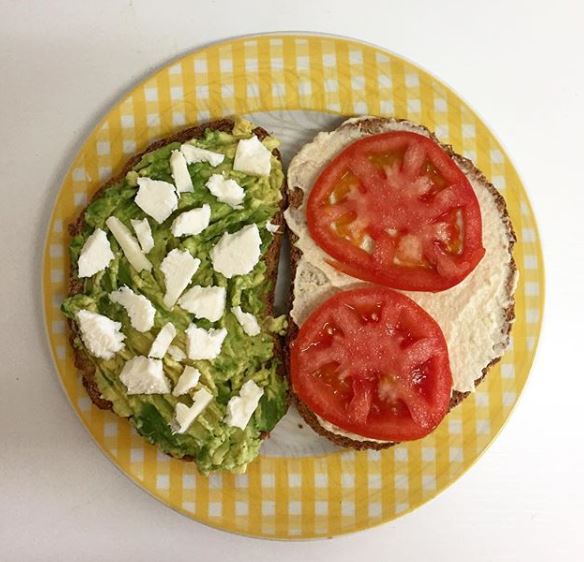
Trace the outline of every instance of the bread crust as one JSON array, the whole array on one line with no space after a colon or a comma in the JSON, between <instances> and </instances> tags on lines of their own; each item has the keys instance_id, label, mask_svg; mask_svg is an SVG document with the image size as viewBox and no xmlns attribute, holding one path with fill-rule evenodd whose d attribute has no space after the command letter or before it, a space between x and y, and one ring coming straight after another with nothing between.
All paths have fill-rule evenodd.
<instances>
[{"instance_id":1,"label":"bread crust","mask_svg":"<svg viewBox=\"0 0 584 562\"><path fill-rule=\"evenodd\" d=\"M505 310L505 323L502 329L502 335L508 339L515 316L515 302L513 296L517 271L517 266L512 254L513 247L517 239L508 212L505 200L495 187L475 165L472 161L456 153L452 146L440 142L434 133L424 126L405 119L374 117L343 123L337 130L347 127L356 128L367 134L377 134L381 125L387 123L406 123L425 133L435 142L440 145L461 168L467 176L471 177L485 186L493 198L497 208L506 226L510 257L511 258L507 280L507 291L510 298L510 304ZM319 422L315 414L297 396L290 385L292 400L304 420L314 431L340 446L358 450L365 449L384 449L399 443L393 442L358 441L326 430ZM294 285L298 263L303 253L296 245L298 238L295 233L289 230L290 246L290 263L291 285L289 301L289 308L292 309L294 294ZM288 197L289 206L295 208L302 206L304 192L297 186L291 185ZM290 317L288 332L286 338L286 363L290 365L289 348L300 329ZM453 391L449 407L449 412L472 393ZM481 376L475 380L475 388L484 380L490 368L501 360L500 355L483 368Z\"/></svg>"},{"instance_id":2,"label":"bread crust","mask_svg":"<svg viewBox=\"0 0 584 562\"><path fill-rule=\"evenodd\" d=\"M121 172L106 182L93 196L91 202L99 197L107 188L124 179L126 175L140 160L147 153L174 142L183 142L202 137L207 129L231 133L235 123L233 119L228 118L205 123L179 131L170 136L157 140L141 152L133 156L124 166ZM281 190L282 196L278 210L271 222L279 226L279 230L275 235L264 257L267 268L267 278L272 281L272 285L265 298L266 314L270 316L273 312L276 282L282 238L286 224L283 218L283 212L287 203L287 185L285 174ZM74 344L79 335L76 324L68 318L69 337L74 357L74 363L81 375L83 384L89 396L94 404L101 409L112 410L112 403L102 397L95 379L95 367L92 360L83 348ZM83 291L83 281L77 277L76 270L71 263L68 291L70 297ZM285 377L286 373L282 339L279 335L273 335L274 349L274 356L280 358L280 376ZM82 232L85 226L85 218L86 207L68 227L69 233L72 237ZM261 140L270 135L264 128L256 127L252 132ZM271 152L282 162L281 155L277 148ZM191 460L184 456L184 460Z\"/></svg>"}]
</instances>

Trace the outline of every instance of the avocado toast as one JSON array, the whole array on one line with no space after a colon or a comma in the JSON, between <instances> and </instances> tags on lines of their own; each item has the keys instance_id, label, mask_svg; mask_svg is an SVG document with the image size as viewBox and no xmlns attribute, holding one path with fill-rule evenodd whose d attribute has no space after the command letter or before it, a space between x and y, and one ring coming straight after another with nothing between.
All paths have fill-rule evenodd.
<instances>
[{"instance_id":1,"label":"avocado toast","mask_svg":"<svg viewBox=\"0 0 584 562\"><path fill-rule=\"evenodd\" d=\"M128 419L146 440L174 457L194 461L202 473L218 470L241 472L258 455L261 440L287 411L288 389L284 374L280 336L286 330L286 319L272 317L286 190L277 141L247 121L226 119L186 129L149 146L127 163L121 173L105 184L69 229L71 266L69 294L61 307L68 320L75 361L88 393L95 404Z\"/></svg>"}]
</instances>

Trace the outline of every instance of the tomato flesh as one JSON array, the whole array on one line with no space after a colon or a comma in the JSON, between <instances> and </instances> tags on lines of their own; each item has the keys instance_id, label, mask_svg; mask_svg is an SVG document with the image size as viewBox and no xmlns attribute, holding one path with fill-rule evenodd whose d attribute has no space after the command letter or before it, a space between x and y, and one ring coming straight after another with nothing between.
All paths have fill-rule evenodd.
<instances>
[{"instance_id":1,"label":"tomato flesh","mask_svg":"<svg viewBox=\"0 0 584 562\"><path fill-rule=\"evenodd\" d=\"M433 140L417 133L396 131L366 137L348 146L323 170L311 190L307 205L308 228L312 238L332 258L331 263L340 270L355 277L401 290L424 291L441 291L460 283L476 266L484 255L480 207L472 186L450 156Z\"/></svg>"},{"instance_id":2,"label":"tomato flesh","mask_svg":"<svg viewBox=\"0 0 584 562\"><path fill-rule=\"evenodd\" d=\"M339 292L316 308L302 326L291 347L291 378L294 392L314 413L343 430L368 438L386 441L401 441L421 438L431 432L440 422L448 411L452 387L452 381L446 343L440 327L425 311L405 295L384 287L374 286Z\"/></svg>"}]
</instances>

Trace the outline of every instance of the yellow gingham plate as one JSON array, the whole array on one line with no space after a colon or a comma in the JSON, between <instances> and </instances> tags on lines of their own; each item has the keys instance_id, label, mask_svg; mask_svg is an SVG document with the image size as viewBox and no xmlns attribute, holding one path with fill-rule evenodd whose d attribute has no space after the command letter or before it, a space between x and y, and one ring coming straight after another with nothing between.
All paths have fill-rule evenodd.
<instances>
[{"instance_id":1,"label":"yellow gingham plate","mask_svg":"<svg viewBox=\"0 0 584 562\"><path fill-rule=\"evenodd\" d=\"M75 158L65 178L50 221L43 264L44 309L51 350L61 380L74 409L107 456L136 483L173 508L201 522L233 532L281 539L323 537L355 531L388 521L425 503L463 474L496 436L520 394L532 363L540 329L544 289L543 266L536 224L525 192L509 158L484 124L449 88L419 68L392 53L359 42L327 36L289 34L236 38L196 51L164 67L123 97L99 123ZM245 475L200 476L193 465L160 454L139 437L126 420L94 407L81 386L67 341L66 326L59 308L68 286L67 225L79 213L102 182L118 171L130 156L154 140L188 124L232 114L247 114L282 138L286 158L319 129L334 127L342 116L368 113L406 118L423 123L457 151L473 159L505 196L518 238L514 253L520 272L511 348L474 394L452 412L435 432L422 440L381 451L357 452L338 449L298 425L293 413L282 422Z\"/></svg>"}]
</instances>

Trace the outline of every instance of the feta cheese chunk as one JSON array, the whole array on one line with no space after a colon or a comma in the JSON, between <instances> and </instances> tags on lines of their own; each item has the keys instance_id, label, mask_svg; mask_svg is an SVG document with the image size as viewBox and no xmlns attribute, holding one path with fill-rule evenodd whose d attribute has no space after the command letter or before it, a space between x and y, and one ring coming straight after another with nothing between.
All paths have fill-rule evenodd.
<instances>
[{"instance_id":1,"label":"feta cheese chunk","mask_svg":"<svg viewBox=\"0 0 584 562\"><path fill-rule=\"evenodd\" d=\"M154 245L154 241L151 228L148 220L149 219L145 218L141 220L132 219L130 221L142 250L145 254L149 253L153 249Z\"/></svg>"},{"instance_id":2,"label":"feta cheese chunk","mask_svg":"<svg viewBox=\"0 0 584 562\"><path fill-rule=\"evenodd\" d=\"M194 388L197 384L200 378L201 374L198 369L187 365L184 369L177 382L172 392L173 396L177 397L187 393Z\"/></svg>"},{"instance_id":3,"label":"feta cheese chunk","mask_svg":"<svg viewBox=\"0 0 584 562\"><path fill-rule=\"evenodd\" d=\"M93 356L107 360L112 358L114 354L122 350L125 346L124 342L125 336L121 331L121 323L116 322L105 316L88 310L79 310L76 315L77 322L80 330L82 340L85 346Z\"/></svg>"},{"instance_id":4,"label":"feta cheese chunk","mask_svg":"<svg viewBox=\"0 0 584 562\"><path fill-rule=\"evenodd\" d=\"M176 328L171 322L167 322L161 329L154 340L148 355L152 358L162 359L166 354L171 343L176 336Z\"/></svg>"},{"instance_id":5,"label":"feta cheese chunk","mask_svg":"<svg viewBox=\"0 0 584 562\"><path fill-rule=\"evenodd\" d=\"M235 307L231 307L231 311L234 315L246 334L250 336L255 336L259 334L261 330L258 322L255 316L251 313L243 312L240 306Z\"/></svg>"},{"instance_id":6,"label":"feta cheese chunk","mask_svg":"<svg viewBox=\"0 0 584 562\"><path fill-rule=\"evenodd\" d=\"M151 262L147 259L138 242L132 235L129 229L115 216L111 216L106 220L106 224L121 248L130 265L138 272L145 270L149 271L153 268Z\"/></svg>"},{"instance_id":7,"label":"feta cheese chunk","mask_svg":"<svg viewBox=\"0 0 584 562\"><path fill-rule=\"evenodd\" d=\"M244 227L240 230L232 234L224 233L220 240L211 250L210 255L214 270L222 274L229 279L237 275L242 275L251 272L260 259L261 251L260 253L261 240L258 227L255 223Z\"/></svg>"},{"instance_id":8,"label":"feta cheese chunk","mask_svg":"<svg viewBox=\"0 0 584 562\"><path fill-rule=\"evenodd\" d=\"M105 231L97 227L94 232L87 238L81 250L78 261L78 276L81 278L91 277L97 273L104 270L115 256L112 251Z\"/></svg>"},{"instance_id":9,"label":"feta cheese chunk","mask_svg":"<svg viewBox=\"0 0 584 562\"><path fill-rule=\"evenodd\" d=\"M258 405L260 400L264 393L264 389L260 387L252 380L248 380L241 388L239 396L232 397L229 401L227 407L227 413L225 419L226 424L233 427L237 427L244 430Z\"/></svg>"},{"instance_id":10,"label":"feta cheese chunk","mask_svg":"<svg viewBox=\"0 0 584 562\"><path fill-rule=\"evenodd\" d=\"M273 234L278 233L280 228L279 225L274 224L270 221L271 222L266 223L266 228L269 232Z\"/></svg>"},{"instance_id":11,"label":"feta cheese chunk","mask_svg":"<svg viewBox=\"0 0 584 562\"><path fill-rule=\"evenodd\" d=\"M130 320L131 326L140 332L147 332L153 327L156 310L152 304L145 296L136 293L126 286L124 286L109 295L110 300L115 303L119 304L125 308Z\"/></svg>"},{"instance_id":12,"label":"feta cheese chunk","mask_svg":"<svg viewBox=\"0 0 584 562\"><path fill-rule=\"evenodd\" d=\"M172 224L171 229L172 234L176 237L195 235L199 234L208 227L211 216L211 209L208 204L204 204L202 207L190 210L182 213L176 217Z\"/></svg>"},{"instance_id":13,"label":"feta cheese chunk","mask_svg":"<svg viewBox=\"0 0 584 562\"><path fill-rule=\"evenodd\" d=\"M175 345L170 345L168 349L168 353L173 360L177 362L181 362L185 360L186 359L186 355L184 351L179 347Z\"/></svg>"},{"instance_id":14,"label":"feta cheese chunk","mask_svg":"<svg viewBox=\"0 0 584 562\"><path fill-rule=\"evenodd\" d=\"M248 139L239 140L237 147L233 166L233 170L242 172L246 174L258 176L266 176L270 174L271 168L271 153L261 142L255 135Z\"/></svg>"},{"instance_id":15,"label":"feta cheese chunk","mask_svg":"<svg viewBox=\"0 0 584 562\"><path fill-rule=\"evenodd\" d=\"M211 360L216 358L221 352L222 345L227 333L226 328L206 330L195 325L192 323L186 331L187 341L187 354L190 360Z\"/></svg>"},{"instance_id":16,"label":"feta cheese chunk","mask_svg":"<svg viewBox=\"0 0 584 562\"><path fill-rule=\"evenodd\" d=\"M173 150L170 157L171 174L178 193L187 192L193 192L193 186L192 179L188 170L187 163L183 153L178 150Z\"/></svg>"},{"instance_id":17,"label":"feta cheese chunk","mask_svg":"<svg viewBox=\"0 0 584 562\"><path fill-rule=\"evenodd\" d=\"M160 269L165 278L166 292L163 301L165 306L170 309L175 305L179 297L189 284L193 276L196 272L201 262L198 258L194 258L188 251L184 250L172 249L161 262Z\"/></svg>"},{"instance_id":18,"label":"feta cheese chunk","mask_svg":"<svg viewBox=\"0 0 584 562\"><path fill-rule=\"evenodd\" d=\"M196 285L186 291L178 301L178 305L185 310L195 315L195 318L200 319L204 318L212 322L218 321L224 313L226 301L226 288L214 286L210 287L204 287Z\"/></svg>"},{"instance_id":19,"label":"feta cheese chunk","mask_svg":"<svg viewBox=\"0 0 584 562\"><path fill-rule=\"evenodd\" d=\"M223 154L214 152L194 146L187 143L182 145L181 146L181 152L189 165L198 162L207 162L213 167L215 167L222 163L225 157Z\"/></svg>"},{"instance_id":20,"label":"feta cheese chunk","mask_svg":"<svg viewBox=\"0 0 584 562\"><path fill-rule=\"evenodd\" d=\"M128 360L125 364L120 375L121 382L127 387L128 395L141 394L166 394L170 393L170 388L169 383L164 374L162 361L141 356L137 356Z\"/></svg>"},{"instance_id":21,"label":"feta cheese chunk","mask_svg":"<svg viewBox=\"0 0 584 562\"><path fill-rule=\"evenodd\" d=\"M135 203L147 214L159 223L163 222L177 209L178 203L178 199L174 185L164 181L154 180L144 177L137 179L139 188L135 198Z\"/></svg>"},{"instance_id":22,"label":"feta cheese chunk","mask_svg":"<svg viewBox=\"0 0 584 562\"><path fill-rule=\"evenodd\" d=\"M222 174L213 174L206 183L206 187L217 200L227 204L233 208L238 208L245 199L245 193L243 188L233 179L226 179Z\"/></svg>"},{"instance_id":23,"label":"feta cheese chunk","mask_svg":"<svg viewBox=\"0 0 584 562\"><path fill-rule=\"evenodd\" d=\"M175 409L175 417L178 427L174 433L184 433L196 419L204 410L213 399L213 395L207 390L203 388L197 391L193 396L193 404L189 407L182 403L177 403Z\"/></svg>"}]
</instances>

